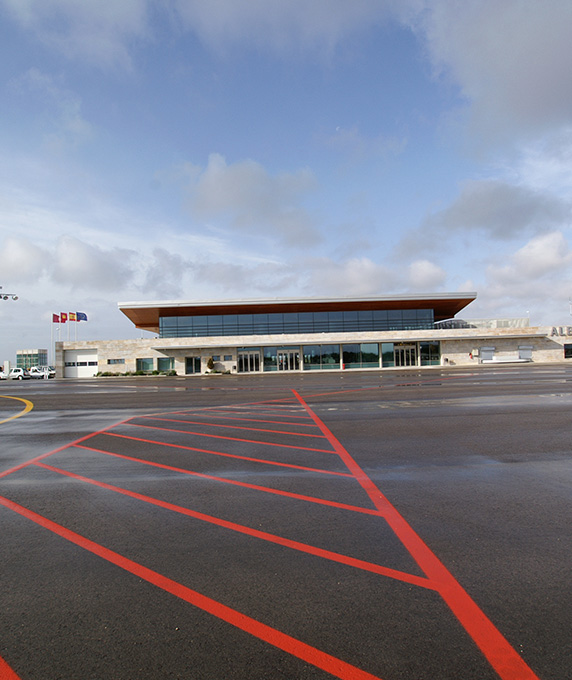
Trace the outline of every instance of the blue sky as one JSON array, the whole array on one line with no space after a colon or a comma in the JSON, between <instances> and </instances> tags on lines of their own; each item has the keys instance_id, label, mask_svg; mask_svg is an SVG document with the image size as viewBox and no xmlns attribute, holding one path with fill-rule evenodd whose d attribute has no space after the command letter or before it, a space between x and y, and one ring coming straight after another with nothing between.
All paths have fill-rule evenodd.
<instances>
[{"instance_id":1,"label":"blue sky","mask_svg":"<svg viewBox=\"0 0 572 680\"><path fill-rule=\"evenodd\" d=\"M85 311L91 320L70 329L80 340L139 336L116 307L118 301L298 296L358 296L467 291L479 293L465 317L530 317L532 325L569 325L572 288L570 234L572 155L572 4L567 0L353 0L210 0L0 0L0 145L0 286L20 299L0 303L0 360L14 360L16 350L50 345L52 312Z\"/></svg>"}]
</instances>

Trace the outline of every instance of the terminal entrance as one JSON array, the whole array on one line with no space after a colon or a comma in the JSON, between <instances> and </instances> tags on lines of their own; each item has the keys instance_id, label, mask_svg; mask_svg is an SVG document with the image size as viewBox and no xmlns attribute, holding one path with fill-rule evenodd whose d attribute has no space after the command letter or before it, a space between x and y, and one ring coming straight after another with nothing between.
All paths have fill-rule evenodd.
<instances>
[{"instance_id":1,"label":"terminal entrance","mask_svg":"<svg viewBox=\"0 0 572 680\"><path fill-rule=\"evenodd\" d=\"M417 366L417 350L416 345L396 344L394 346L394 361L396 367L400 367Z\"/></svg>"},{"instance_id":2,"label":"terminal entrance","mask_svg":"<svg viewBox=\"0 0 572 680\"><path fill-rule=\"evenodd\" d=\"M260 351L238 351L238 373L255 372L260 372Z\"/></svg>"},{"instance_id":3,"label":"terminal entrance","mask_svg":"<svg viewBox=\"0 0 572 680\"><path fill-rule=\"evenodd\" d=\"M300 366L300 353L296 350L278 350L277 357L277 365L279 371L286 371L299 370Z\"/></svg>"},{"instance_id":4,"label":"terminal entrance","mask_svg":"<svg viewBox=\"0 0 572 680\"><path fill-rule=\"evenodd\" d=\"M201 371L201 362L200 357L185 357L185 374L188 375L202 372Z\"/></svg>"}]
</instances>

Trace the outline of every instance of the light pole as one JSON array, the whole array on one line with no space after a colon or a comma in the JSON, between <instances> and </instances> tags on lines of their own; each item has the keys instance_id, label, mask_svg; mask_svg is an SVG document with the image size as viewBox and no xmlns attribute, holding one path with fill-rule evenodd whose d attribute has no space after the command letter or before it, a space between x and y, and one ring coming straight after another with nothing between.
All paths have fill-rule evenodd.
<instances>
[{"instance_id":1,"label":"light pole","mask_svg":"<svg viewBox=\"0 0 572 680\"><path fill-rule=\"evenodd\" d=\"M11 299L15 301L16 300L18 300L18 296L15 294L2 292L2 286L0 286L0 299L5 300Z\"/></svg>"}]
</instances>

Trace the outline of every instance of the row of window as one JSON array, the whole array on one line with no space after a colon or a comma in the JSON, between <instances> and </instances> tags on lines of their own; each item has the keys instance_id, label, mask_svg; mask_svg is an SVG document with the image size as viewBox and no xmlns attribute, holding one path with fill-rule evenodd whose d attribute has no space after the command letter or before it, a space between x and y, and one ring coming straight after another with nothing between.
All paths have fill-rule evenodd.
<instances>
[{"instance_id":1,"label":"row of window","mask_svg":"<svg viewBox=\"0 0 572 680\"><path fill-rule=\"evenodd\" d=\"M289 370L315 370L372 368L402 366L429 365L436 365L440 363L440 342L435 341L414 343L365 343L309 345L284 347L244 347L237 350L237 369L239 373L263 370L267 372ZM154 370L163 371L174 370L174 357L160 357L155 360L151 358L136 358L136 370L150 372ZM200 357L186 357L185 370L187 374L200 372ZM233 355L222 355L225 362L233 361ZM221 360L221 355L213 355L212 358L215 363Z\"/></svg>"},{"instance_id":2,"label":"row of window","mask_svg":"<svg viewBox=\"0 0 572 680\"><path fill-rule=\"evenodd\" d=\"M405 310L379 310L277 313L261 314L205 315L160 317L160 337L186 337L256 335L299 333L344 332L429 329L433 327L434 314L432 309L409 309Z\"/></svg>"}]
</instances>

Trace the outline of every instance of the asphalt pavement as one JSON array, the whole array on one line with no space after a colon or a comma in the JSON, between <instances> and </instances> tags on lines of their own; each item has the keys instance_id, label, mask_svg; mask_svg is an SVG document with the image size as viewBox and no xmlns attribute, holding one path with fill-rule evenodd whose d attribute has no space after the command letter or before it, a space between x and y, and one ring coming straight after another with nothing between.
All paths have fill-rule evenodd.
<instances>
[{"instance_id":1,"label":"asphalt pavement","mask_svg":"<svg viewBox=\"0 0 572 680\"><path fill-rule=\"evenodd\" d=\"M572 676L572 596L569 579L572 556L572 464L571 449L572 365L446 369L247 376L208 376L0 382L0 569L2 584L0 615L0 679L5 680L298 679L391 680L563 680Z\"/></svg>"}]
</instances>

